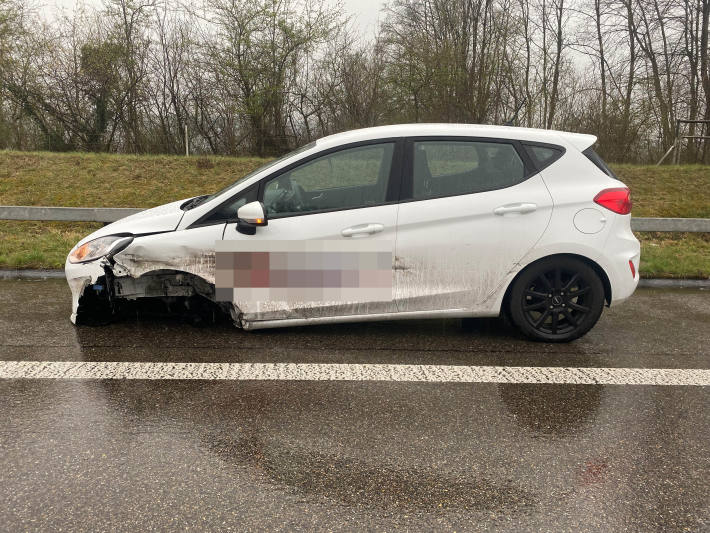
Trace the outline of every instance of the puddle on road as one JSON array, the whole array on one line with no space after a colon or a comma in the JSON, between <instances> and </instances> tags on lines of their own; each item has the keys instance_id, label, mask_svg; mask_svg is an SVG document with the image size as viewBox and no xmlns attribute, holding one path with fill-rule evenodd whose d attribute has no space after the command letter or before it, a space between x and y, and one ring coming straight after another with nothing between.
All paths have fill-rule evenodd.
<instances>
[{"instance_id":1,"label":"puddle on road","mask_svg":"<svg viewBox=\"0 0 710 533\"><path fill-rule=\"evenodd\" d=\"M459 511L482 511L519 510L533 506L538 502L531 493L516 487L511 483L498 483L482 478L459 479L416 469L400 469L387 465L376 467L354 459L345 459L330 455L275 447L273 442L266 444L254 437L235 440L226 439L206 442L206 446L226 462L239 465L252 465L260 471L274 484L288 487L301 495L318 496L339 501L345 505L375 507L385 511L411 511L431 512L452 510Z\"/></svg>"}]
</instances>

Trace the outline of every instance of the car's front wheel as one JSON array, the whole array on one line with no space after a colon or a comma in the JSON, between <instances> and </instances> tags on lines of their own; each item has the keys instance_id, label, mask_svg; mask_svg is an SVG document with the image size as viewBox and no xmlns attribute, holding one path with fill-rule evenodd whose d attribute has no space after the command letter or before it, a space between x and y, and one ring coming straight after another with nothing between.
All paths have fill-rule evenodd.
<instances>
[{"instance_id":1,"label":"car's front wheel","mask_svg":"<svg viewBox=\"0 0 710 533\"><path fill-rule=\"evenodd\" d=\"M510 294L509 303L510 316L517 327L527 336L536 340L551 342L568 342L582 336L592 328L600 317L603 308L605 295L602 282L594 269L582 261L569 257L552 257L535 263L522 272L515 281Z\"/></svg>"}]
</instances>

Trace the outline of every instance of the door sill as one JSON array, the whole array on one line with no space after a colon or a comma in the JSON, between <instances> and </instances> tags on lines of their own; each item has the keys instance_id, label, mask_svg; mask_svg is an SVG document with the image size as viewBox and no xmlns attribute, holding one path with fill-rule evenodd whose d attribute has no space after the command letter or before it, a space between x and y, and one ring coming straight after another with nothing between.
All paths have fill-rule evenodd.
<instances>
[{"instance_id":1,"label":"door sill","mask_svg":"<svg viewBox=\"0 0 710 533\"><path fill-rule=\"evenodd\" d=\"M294 318L267 320L242 321L242 329L251 330L326 324L402 320L446 318L487 317L495 317L499 314L469 309L451 309L451 310L417 311L370 314L366 315L348 315L324 317L302 318Z\"/></svg>"}]
</instances>

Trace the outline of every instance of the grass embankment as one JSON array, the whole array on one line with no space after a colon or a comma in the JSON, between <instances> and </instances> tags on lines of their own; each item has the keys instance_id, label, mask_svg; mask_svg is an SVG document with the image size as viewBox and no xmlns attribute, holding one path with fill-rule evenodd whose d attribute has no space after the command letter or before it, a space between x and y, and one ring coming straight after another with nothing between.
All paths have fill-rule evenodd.
<instances>
[{"instance_id":1,"label":"grass embankment","mask_svg":"<svg viewBox=\"0 0 710 533\"><path fill-rule=\"evenodd\" d=\"M611 165L621 179L632 189L633 215L640 217L710 218L710 167L699 165L669 166L662 167L629 165ZM710 278L710 233L636 233L642 245L640 272L643 277L678 278Z\"/></svg>"},{"instance_id":2,"label":"grass embankment","mask_svg":"<svg viewBox=\"0 0 710 533\"><path fill-rule=\"evenodd\" d=\"M149 156L73 153L68 154L0 151L0 205L26 205L80 207L151 207L179 199L216 191L268 161L256 158ZM0 221L0 268L62 268L68 251L78 240L102 225L95 223Z\"/></svg>"},{"instance_id":3,"label":"grass embankment","mask_svg":"<svg viewBox=\"0 0 710 533\"><path fill-rule=\"evenodd\" d=\"M182 198L216 191L267 161L257 158L146 156L71 153L29 153L0 151L0 205L89 206L112 207L150 207ZM626 165L613 165L616 172L632 189L635 217L695 217L710 218L710 166L662 167ZM100 226L92 223L76 223L0 221L0 268L61 268L69 250L79 239ZM710 277L710 235L704 234L647 233L638 235L642 242L641 275L648 277Z\"/></svg>"}]
</instances>

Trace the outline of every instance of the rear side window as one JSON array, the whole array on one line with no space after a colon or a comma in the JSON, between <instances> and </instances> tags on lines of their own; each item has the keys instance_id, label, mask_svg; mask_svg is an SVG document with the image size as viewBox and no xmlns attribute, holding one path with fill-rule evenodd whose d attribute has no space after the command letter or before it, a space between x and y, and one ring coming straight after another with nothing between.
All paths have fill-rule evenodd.
<instances>
[{"instance_id":1,"label":"rear side window","mask_svg":"<svg viewBox=\"0 0 710 533\"><path fill-rule=\"evenodd\" d=\"M413 200L475 193L509 187L522 181L525 176L525 167L514 146L509 143L443 140L414 142L413 165Z\"/></svg>"},{"instance_id":2,"label":"rear side window","mask_svg":"<svg viewBox=\"0 0 710 533\"><path fill-rule=\"evenodd\" d=\"M540 171L549 166L559 159L565 152L564 148L554 145L531 144L523 143L524 147L528 154L535 163L536 168Z\"/></svg>"},{"instance_id":3,"label":"rear side window","mask_svg":"<svg viewBox=\"0 0 710 533\"><path fill-rule=\"evenodd\" d=\"M598 154L594 151L592 147L590 147L583 151L584 155L601 170L610 177L618 179L614 172L613 172Z\"/></svg>"}]
</instances>

